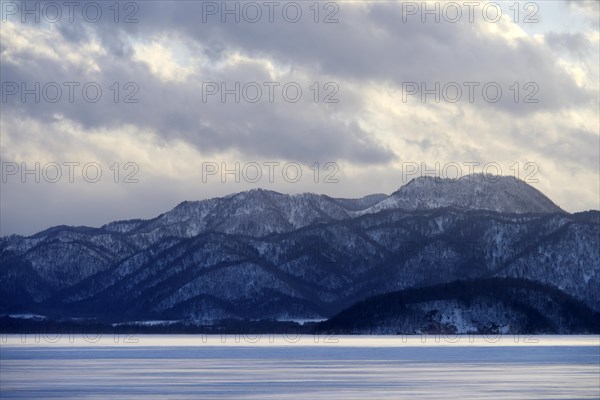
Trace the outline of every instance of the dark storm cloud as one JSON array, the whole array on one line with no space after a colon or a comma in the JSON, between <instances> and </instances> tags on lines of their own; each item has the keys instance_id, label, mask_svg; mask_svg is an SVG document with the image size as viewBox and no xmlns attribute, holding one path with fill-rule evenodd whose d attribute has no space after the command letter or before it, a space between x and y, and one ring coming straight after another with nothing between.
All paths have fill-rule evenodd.
<instances>
[{"instance_id":1,"label":"dark storm cloud","mask_svg":"<svg viewBox=\"0 0 600 400\"><path fill-rule=\"evenodd\" d=\"M305 68L317 78L323 74L340 80L379 81L393 83L399 91L405 82L425 83L431 89L437 81L442 85L451 82L478 82L475 99L476 106L497 108L516 115L560 108L565 104L575 105L589 101L591 94L576 85L556 63L556 57L550 50L528 40L516 40L512 46L499 36L484 35L475 31L474 26L465 19L455 24L445 22L423 24L416 17L402 23L401 7L391 2L371 4L367 7L339 3L338 24L313 23L306 7L302 7L305 15L299 23L287 23L276 11L274 23L269 23L264 16L259 23L239 22L220 23L218 15L207 17L207 22L203 22L203 2L141 2L136 17L140 22L132 24L114 24L109 17L94 24L79 23L84 37L90 29L109 53L102 61L105 76L116 81L131 78L126 75L135 75L153 95L158 83L146 82L154 79L129 61L132 52L129 38L146 38L167 33L174 37L180 35L190 43L202 45L204 59L221 60L225 54L238 51L251 57L264 57L282 65L291 65ZM538 103L524 108L520 102L515 102L508 89L515 82L524 83L533 82L539 86ZM499 103L491 103L482 99L481 90L483 84L496 82L505 90ZM60 32L73 39L75 29L67 28ZM54 73L50 64L43 67L48 75ZM161 92L172 90L173 86L162 85ZM467 89L463 87L463 97L467 97ZM169 127L159 126L163 131Z\"/></svg>"},{"instance_id":2,"label":"dark storm cloud","mask_svg":"<svg viewBox=\"0 0 600 400\"><path fill-rule=\"evenodd\" d=\"M418 18L411 18L402 23L402 8L395 2L378 2L363 8L340 2L339 24L314 24L308 17L295 24L286 23L280 18L274 23L219 23L216 17L208 18L208 23L202 23L202 6L199 1L186 6L185 12L175 7L167 7L162 3L154 3L145 10L144 17L150 21L148 28L157 31L176 29L191 39L205 43L213 43L231 49L236 49L253 56L265 56L282 63L309 67L318 72L349 79L390 81L400 86L403 82L428 82L432 87L435 82L498 82L505 88L516 82L537 82L540 87L540 102L536 109L523 107L510 101L510 96L503 96L504 101L494 105L514 114L560 108L568 98L570 104L588 101L591 95L575 85L557 64L555 56L550 50L528 40L516 40L513 46L498 36L480 34L466 18L457 23L421 23ZM481 106L488 105L482 100Z\"/></svg>"},{"instance_id":3,"label":"dark storm cloud","mask_svg":"<svg viewBox=\"0 0 600 400\"><path fill-rule=\"evenodd\" d=\"M44 83L51 82L98 82L103 89L102 101L91 104L80 99L71 104L61 101L55 104L30 101L22 102L14 95L5 106L9 110L18 109L37 119L50 121L57 113L78 122L85 128L131 124L150 129L167 138L183 138L203 151L216 151L234 149L265 157L288 157L295 160L308 162L315 159L345 159L360 163L384 163L392 159L393 153L367 136L357 124L345 125L330 117L331 109L316 107L309 100L289 105L280 99L274 103L263 102L259 104L204 103L202 99L202 82L262 82L271 81L263 68L245 65L243 69L225 71L217 76L193 76L183 82L164 82L153 75L145 64L132 61L133 50L130 38L145 38L160 34L168 29L171 35L177 36L177 30L184 34L194 32L190 47L200 44L207 47L206 53L196 54L209 61L221 60L225 53L235 50L239 44L231 43L222 29L237 29L225 26L202 26L197 30L198 20L188 8L198 8L198 4L169 4L153 2L140 4L139 24L114 24L108 18L92 25L80 21L59 30L62 40L80 45L84 40L77 40L75 25L79 28L82 36L88 39L97 37L107 54L99 56L95 60L101 69L100 73L65 67L62 59L51 59L38 54L24 54L24 61L17 65L8 63L3 71L3 81L26 82L30 88L36 82ZM139 86L139 104L116 104L107 100L111 94L106 89L114 82L133 82ZM303 87L305 100L310 96L308 80ZM171 18L181 19L176 24Z\"/></svg>"}]
</instances>

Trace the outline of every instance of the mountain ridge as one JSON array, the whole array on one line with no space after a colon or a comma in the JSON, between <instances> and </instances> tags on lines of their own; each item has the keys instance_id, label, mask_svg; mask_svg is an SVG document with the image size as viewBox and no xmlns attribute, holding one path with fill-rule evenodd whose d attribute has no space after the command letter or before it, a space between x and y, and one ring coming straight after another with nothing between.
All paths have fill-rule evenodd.
<instances>
[{"instance_id":1,"label":"mountain ridge","mask_svg":"<svg viewBox=\"0 0 600 400\"><path fill-rule=\"evenodd\" d=\"M196 202L185 201L153 219L116 221L99 228L58 226L28 237L13 236L0 238L0 297L6 300L0 306L0 312L111 319L117 321L152 319L180 319L205 323L231 318L245 320L290 318L309 319L329 317L361 300L378 294L459 280L490 277L524 279L551 286L577 299L595 311L600 310L600 245L597 234L600 223L600 211L570 214L552 207L546 212L505 212L450 206L417 209L385 208L376 212L361 212L382 203L392 196L373 195L357 199L340 199L314 194L287 195L266 190L254 190ZM413 187L433 185L429 179L411 183ZM532 192L524 186L524 199Z\"/></svg>"},{"instance_id":2,"label":"mountain ridge","mask_svg":"<svg viewBox=\"0 0 600 400\"><path fill-rule=\"evenodd\" d=\"M455 208L467 210L484 210L520 214L565 212L539 191L523 181L511 176L500 176L480 174L470 174L457 179L424 176L412 179L388 196L380 193L367 195L359 198L337 198L322 194L311 193L285 194L275 191L259 188L234 193L221 197L214 197L202 200L184 200L171 209L153 218L111 221L97 228L82 226L73 227L64 225L51 227L29 236L16 235L20 237L39 237L59 229L98 229L114 232L128 233L145 228L152 228L153 224L171 224L177 221L177 216L186 218L185 222L196 225L187 232L188 238L201 231L218 230L219 221L215 221L215 213L239 217L240 208L247 210L250 204L259 205L262 199L272 204L275 198L289 209L296 211L284 216L283 207L267 207L262 211L271 212L270 218L280 217L280 220L270 221L280 226L272 227L275 231L250 230L249 234L257 236L307 226L321 218L328 219L347 219L388 209L401 209L407 211L424 209L447 208ZM502 206L490 201L490 191L498 185L506 192L506 182L511 182L509 195L517 197L519 205L511 208L510 203L506 200ZM478 191L483 193L488 197L478 202L470 201ZM522 206L533 197L540 203L533 207ZM205 218L214 219L204 225L201 220ZM228 231L244 228L230 226ZM435 189L440 183L444 190ZM179 226L180 235L186 230ZM470 191L465 192L465 181ZM450 193L448 188L459 189ZM419 188L419 193L415 194L415 188Z\"/></svg>"}]
</instances>

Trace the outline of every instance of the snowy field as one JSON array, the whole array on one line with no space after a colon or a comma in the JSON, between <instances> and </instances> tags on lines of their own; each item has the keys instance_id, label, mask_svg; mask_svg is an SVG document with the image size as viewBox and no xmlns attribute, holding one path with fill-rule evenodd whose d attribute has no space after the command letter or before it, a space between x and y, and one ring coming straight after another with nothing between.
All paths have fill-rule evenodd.
<instances>
[{"instance_id":1,"label":"snowy field","mask_svg":"<svg viewBox=\"0 0 600 400\"><path fill-rule=\"evenodd\" d=\"M5 335L0 338L0 398L120 398L172 399L181 398L309 399L444 398L479 399L595 399L600 398L600 336L545 336L463 337L341 336L246 336L136 335L132 336L90 335L86 337L77 334L72 336Z\"/></svg>"}]
</instances>

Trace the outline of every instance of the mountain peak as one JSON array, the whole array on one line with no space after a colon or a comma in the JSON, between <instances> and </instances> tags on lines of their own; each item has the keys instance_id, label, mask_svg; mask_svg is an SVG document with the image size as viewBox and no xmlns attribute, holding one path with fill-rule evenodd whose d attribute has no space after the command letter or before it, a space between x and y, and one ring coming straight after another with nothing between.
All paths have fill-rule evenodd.
<instances>
[{"instance_id":1,"label":"mountain peak","mask_svg":"<svg viewBox=\"0 0 600 400\"><path fill-rule=\"evenodd\" d=\"M422 176L411 179L409 182L400 188L413 184L417 185L438 184L458 183L462 182L479 183L497 183L501 181L526 184L527 183L513 176L507 175L506 176L483 173L475 173L466 175L456 178L445 178L437 176Z\"/></svg>"},{"instance_id":2,"label":"mountain peak","mask_svg":"<svg viewBox=\"0 0 600 400\"><path fill-rule=\"evenodd\" d=\"M512 176L503 176L479 173L463 176L459 178L444 178L427 176L414 178L383 201L368 209L363 213L372 213L386 209L395 208L407 210L430 209L449 207L464 209L484 210L508 213L545 213L562 212L562 210L541 192L525 182Z\"/></svg>"}]
</instances>

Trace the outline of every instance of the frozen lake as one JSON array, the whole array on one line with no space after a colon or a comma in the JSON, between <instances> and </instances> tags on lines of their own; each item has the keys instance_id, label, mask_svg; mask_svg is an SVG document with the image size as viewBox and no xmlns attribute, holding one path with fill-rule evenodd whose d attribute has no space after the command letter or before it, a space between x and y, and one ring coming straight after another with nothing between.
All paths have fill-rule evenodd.
<instances>
[{"instance_id":1,"label":"frozen lake","mask_svg":"<svg viewBox=\"0 0 600 400\"><path fill-rule=\"evenodd\" d=\"M76 334L72 336L3 335L0 340L0 398L162 398L236 398L255 399L276 398L331 399L417 398L506 399L520 398L537 399L600 399L600 336L545 336L463 337L341 336L297 336L265 335L261 336L141 335L130 336L92 335L86 337Z\"/></svg>"}]
</instances>

